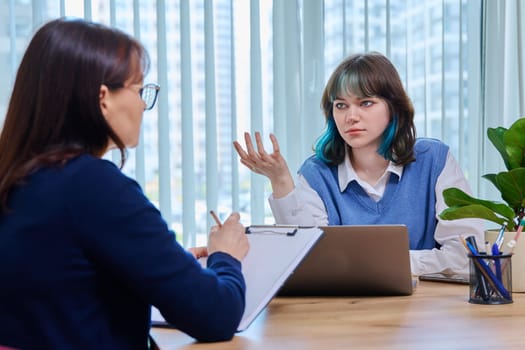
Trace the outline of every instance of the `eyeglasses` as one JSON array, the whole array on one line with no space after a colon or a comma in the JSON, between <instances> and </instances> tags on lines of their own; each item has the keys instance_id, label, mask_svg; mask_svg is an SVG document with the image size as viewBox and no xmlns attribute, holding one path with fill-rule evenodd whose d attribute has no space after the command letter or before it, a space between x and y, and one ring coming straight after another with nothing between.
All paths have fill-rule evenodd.
<instances>
[{"instance_id":1,"label":"eyeglasses","mask_svg":"<svg viewBox=\"0 0 525 350\"><path fill-rule=\"evenodd\" d=\"M154 107L160 88L160 86L154 83L148 83L141 88L139 89L139 93L146 106L144 110L150 110Z\"/></svg>"}]
</instances>

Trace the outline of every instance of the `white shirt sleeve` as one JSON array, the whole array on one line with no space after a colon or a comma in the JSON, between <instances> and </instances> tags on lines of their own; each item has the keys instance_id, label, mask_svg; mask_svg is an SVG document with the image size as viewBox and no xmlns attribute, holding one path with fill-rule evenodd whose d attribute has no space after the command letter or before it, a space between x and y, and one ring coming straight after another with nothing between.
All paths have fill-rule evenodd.
<instances>
[{"instance_id":1,"label":"white shirt sleeve","mask_svg":"<svg viewBox=\"0 0 525 350\"><path fill-rule=\"evenodd\" d=\"M307 226L324 226L328 225L328 221L327 212L324 203L316 191L312 189L306 180L302 175L298 176L294 190L284 197L276 199L270 194L269 202L276 224L300 225Z\"/></svg>"},{"instance_id":2,"label":"white shirt sleeve","mask_svg":"<svg viewBox=\"0 0 525 350\"><path fill-rule=\"evenodd\" d=\"M484 224L482 219L441 220L438 215L448 206L444 203L443 190L450 187L456 187L471 195L471 189L459 165L449 151L445 165L437 181L435 189L436 193L436 217L438 221L435 232L435 240L441 245L441 249L423 250L411 250L410 253L412 270L413 274L418 275L438 272L468 274L468 259L466 250L461 241L461 237L474 236L480 248L484 247Z\"/></svg>"}]
</instances>

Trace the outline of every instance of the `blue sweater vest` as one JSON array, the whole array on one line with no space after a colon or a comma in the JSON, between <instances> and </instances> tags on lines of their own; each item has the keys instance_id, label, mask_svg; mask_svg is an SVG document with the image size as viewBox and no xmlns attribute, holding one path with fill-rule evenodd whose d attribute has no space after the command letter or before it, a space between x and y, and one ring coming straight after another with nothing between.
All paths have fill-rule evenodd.
<instances>
[{"instance_id":1,"label":"blue sweater vest","mask_svg":"<svg viewBox=\"0 0 525 350\"><path fill-rule=\"evenodd\" d=\"M396 175L391 174L382 198L377 203L368 195L356 181L350 182L344 192L339 191L337 166L329 166L314 155L305 161L299 171L318 194L324 202L327 212L329 225L384 224L405 224L408 228L410 240L410 249L416 250L425 249L431 249L437 246L433 236L437 223L435 207L436 203L435 186L438 178L444 167L449 149L447 145L435 139L421 138L416 141L414 150L415 160L404 167L401 179Z\"/></svg>"}]
</instances>

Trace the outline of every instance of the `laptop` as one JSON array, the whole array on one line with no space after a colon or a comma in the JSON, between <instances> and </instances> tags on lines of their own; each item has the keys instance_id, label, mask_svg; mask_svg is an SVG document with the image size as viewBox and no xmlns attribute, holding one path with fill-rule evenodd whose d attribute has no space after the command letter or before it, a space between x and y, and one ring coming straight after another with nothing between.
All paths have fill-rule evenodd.
<instances>
[{"instance_id":1,"label":"laptop","mask_svg":"<svg viewBox=\"0 0 525 350\"><path fill-rule=\"evenodd\" d=\"M411 295L415 284L412 278L410 266L408 229L405 225L351 225L347 226L327 226L319 227L325 232L280 289L278 295L283 296L380 296Z\"/></svg>"}]
</instances>

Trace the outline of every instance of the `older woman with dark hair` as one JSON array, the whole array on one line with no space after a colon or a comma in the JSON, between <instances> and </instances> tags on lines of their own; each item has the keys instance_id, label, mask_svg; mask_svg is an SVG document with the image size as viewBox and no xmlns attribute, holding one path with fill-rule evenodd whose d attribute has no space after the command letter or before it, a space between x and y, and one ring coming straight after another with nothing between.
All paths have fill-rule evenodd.
<instances>
[{"instance_id":1,"label":"older woman with dark hair","mask_svg":"<svg viewBox=\"0 0 525 350\"><path fill-rule=\"evenodd\" d=\"M228 340L234 335L244 310L245 284L241 271L241 262L248 250L248 242L237 213L232 214L221 226L212 228L207 248L194 249L192 254L181 247L156 208L145 196L137 183L123 174L117 166L101 158L110 148L120 149L122 166L125 160L126 148L137 145L143 111L153 108L159 88L156 84L143 84L149 63L147 53L139 42L119 30L82 20L58 19L45 24L34 35L20 64L0 139L0 281L0 344L20 349L148 349L151 305L156 306L169 323L201 341ZM202 268L195 255L208 256L206 269Z\"/></svg>"},{"instance_id":2,"label":"older woman with dark hair","mask_svg":"<svg viewBox=\"0 0 525 350\"><path fill-rule=\"evenodd\" d=\"M415 137L413 106L404 89L398 73L392 63L383 54L371 53L351 55L337 67L329 79L322 96L321 106L326 120L326 128L314 147L315 154L308 158L300 168L297 183L292 177L274 135L269 135L273 145L273 154L266 153L259 133L255 132L256 148L252 143L250 135L245 133L246 150L237 142L233 142L243 164L255 172L266 176L270 179L273 191L270 203L276 222L282 224L319 225L393 224L406 224L409 232L411 264L413 275L439 272L468 274L468 260L460 238L461 234L473 235L481 242L483 235L482 221L476 220L442 221L437 215L446 208L442 193L443 189L454 186L469 191L469 186L459 166L444 143L434 139Z\"/></svg>"}]
</instances>

